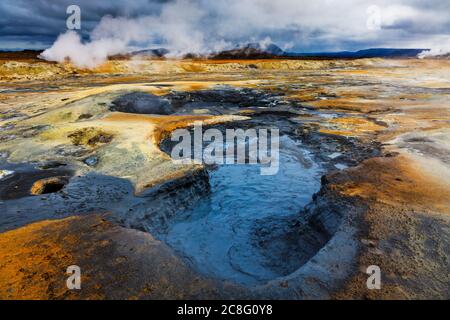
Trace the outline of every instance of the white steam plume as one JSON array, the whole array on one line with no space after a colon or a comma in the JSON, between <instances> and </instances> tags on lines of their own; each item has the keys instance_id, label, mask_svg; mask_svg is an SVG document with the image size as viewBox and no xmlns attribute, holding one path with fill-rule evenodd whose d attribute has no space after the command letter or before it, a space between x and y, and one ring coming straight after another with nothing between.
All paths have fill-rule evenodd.
<instances>
[{"instance_id":1,"label":"white steam plume","mask_svg":"<svg viewBox=\"0 0 450 320\"><path fill-rule=\"evenodd\" d=\"M79 35L73 31L68 31L67 33L60 35L51 48L44 51L41 55L42 58L51 61L56 61L61 63L68 59L76 66L80 68L92 68L106 61L109 56L125 52L127 49L126 45L123 41L116 39L100 39L84 44L83 44Z\"/></svg>"},{"instance_id":2,"label":"white steam plume","mask_svg":"<svg viewBox=\"0 0 450 320\"><path fill-rule=\"evenodd\" d=\"M423 39L430 38L429 34L439 34L441 26L449 22L450 18L447 10L434 10L429 7L414 7L419 3L408 0L320 0L312 1L290 0L176 0L162 4L158 13L134 18L104 16L90 34L90 40L84 43L74 32L68 32L60 36L52 47L41 53L44 59L60 62L69 59L78 67L91 68L106 60L108 56L136 49L164 47L169 50L172 56L181 56L187 53L203 54L232 48L236 45L252 42L268 45L268 38L283 48L291 48L294 43L310 51L319 49L331 51L347 50L349 41L356 43L357 47L378 46L382 47L391 46L430 48L423 45ZM366 9L374 3L380 8L381 19L380 29L368 30L367 25L368 14Z\"/></svg>"},{"instance_id":3,"label":"white steam plume","mask_svg":"<svg viewBox=\"0 0 450 320\"><path fill-rule=\"evenodd\" d=\"M418 57L421 59L435 57L445 56L449 56L450 54L450 43L449 45L437 47L435 47L429 50L425 50L420 53L419 53Z\"/></svg>"}]
</instances>

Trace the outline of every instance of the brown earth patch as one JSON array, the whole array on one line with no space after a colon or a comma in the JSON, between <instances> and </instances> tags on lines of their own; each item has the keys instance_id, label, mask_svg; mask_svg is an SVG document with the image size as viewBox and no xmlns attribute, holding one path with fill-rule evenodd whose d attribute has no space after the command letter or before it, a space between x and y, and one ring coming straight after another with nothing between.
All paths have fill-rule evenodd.
<instances>
[{"instance_id":1,"label":"brown earth patch","mask_svg":"<svg viewBox=\"0 0 450 320\"><path fill-rule=\"evenodd\" d=\"M197 275L187 267L163 244L153 238L150 234L120 227L106 220L104 215L79 216L53 221L43 221L0 234L0 299L174 299L217 298L221 296L221 290L229 289L239 296L239 290L228 284L220 285ZM67 266L76 265L81 268L81 290L68 290L65 282L69 276L66 272Z\"/></svg>"},{"instance_id":2,"label":"brown earth patch","mask_svg":"<svg viewBox=\"0 0 450 320\"><path fill-rule=\"evenodd\" d=\"M450 250L449 206L450 192L445 186L432 182L417 171L407 158L399 156L392 158L375 158L366 161L361 165L330 177L333 188L343 194L360 198L368 207L360 233L360 252L357 262L358 268L342 290L332 296L336 299L449 299L448 285L450 281L448 270L448 257ZM369 265L380 266L382 279L381 290L368 290L366 286L367 277L366 270Z\"/></svg>"},{"instance_id":3,"label":"brown earth patch","mask_svg":"<svg viewBox=\"0 0 450 320\"><path fill-rule=\"evenodd\" d=\"M74 145L86 145L91 147L95 147L99 144L105 144L111 142L113 138L112 134L104 131L104 130L92 127L88 127L90 128L85 128L77 130L73 132L69 133L67 137L71 140Z\"/></svg>"}]
</instances>

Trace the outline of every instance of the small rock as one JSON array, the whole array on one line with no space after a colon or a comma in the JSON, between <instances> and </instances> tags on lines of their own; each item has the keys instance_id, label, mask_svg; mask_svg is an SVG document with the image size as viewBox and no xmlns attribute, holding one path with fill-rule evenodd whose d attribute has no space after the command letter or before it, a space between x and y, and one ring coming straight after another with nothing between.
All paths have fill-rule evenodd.
<instances>
[{"instance_id":1,"label":"small rock","mask_svg":"<svg viewBox=\"0 0 450 320\"><path fill-rule=\"evenodd\" d=\"M385 157L395 157L400 153L396 152L389 152L385 154Z\"/></svg>"},{"instance_id":2,"label":"small rock","mask_svg":"<svg viewBox=\"0 0 450 320\"><path fill-rule=\"evenodd\" d=\"M0 180L3 180L10 176L14 174L14 171L6 170L0 170Z\"/></svg>"},{"instance_id":3,"label":"small rock","mask_svg":"<svg viewBox=\"0 0 450 320\"><path fill-rule=\"evenodd\" d=\"M57 155L59 155L67 157L67 156L80 157L85 156L89 151L82 146L65 145L61 145L57 147L56 146L55 153Z\"/></svg>"},{"instance_id":4,"label":"small rock","mask_svg":"<svg viewBox=\"0 0 450 320\"><path fill-rule=\"evenodd\" d=\"M373 248L376 247L377 243L377 241L376 240L366 239L361 239L361 243L368 246L373 247Z\"/></svg>"},{"instance_id":5,"label":"small rock","mask_svg":"<svg viewBox=\"0 0 450 320\"><path fill-rule=\"evenodd\" d=\"M348 166L344 164L339 163L334 165L337 169L342 170L347 169L348 167Z\"/></svg>"},{"instance_id":6,"label":"small rock","mask_svg":"<svg viewBox=\"0 0 450 320\"><path fill-rule=\"evenodd\" d=\"M383 255L383 251L378 248L369 247L368 251L373 254L378 255Z\"/></svg>"},{"instance_id":7,"label":"small rock","mask_svg":"<svg viewBox=\"0 0 450 320\"><path fill-rule=\"evenodd\" d=\"M5 151L1 151L3 152L0 152L0 158L5 159L9 157L9 153Z\"/></svg>"},{"instance_id":8,"label":"small rock","mask_svg":"<svg viewBox=\"0 0 450 320\"><path fill-rule=\"evenodd\" d=\"M91 166L92 167L97 165L99 160L97 156L91 156L87 158L82 161L89 166Z\"/></svg>"},{"instance_id":9,"label":"small rock","mask_svg":"<svg viewBox=\"0 0 450 320\"><path fill-rule=\"evenodd\" d=\"M11 135L0 136L0 141L8 141L16 139L17 136L13 134Z\"/></svg>"},{"instance_id":10,"label":"small rock","mask_svg":"<svg viewBox=\"0 0 450 320\"><path fill-rule=\"evenodd\" d=\"M333 154L328 155L329 158L334 159L342 155L342 153L336 152L335 153L331 153Z\"/></svg>"},{"instance_id":11,"label":"small rock","mask_svg":"<svg viewBox=\"0 0 450 320\"><path fill-rule=\"evenodd\" d=\"M56 167L66 166L66 164L58 161L49 161L38 165L38 168L42 169L46 170L44 169L58 168Z\"/></svg>"},{"instance_id":12,"label":"small rock","mask_svg":"<svg viewBox=\"0 0 450 320\"><path fill-rule=\"evenodd\" d=\"M8 124L0 127L0 131L6 131L14 129L15 125L13 124Z\"/></svg>"},{"instance_id":13,"label":"small rock","mask_svg":"<svg viewBox=\"0 0 450 320\"><path fill-rule=\"evenodd\" d=\"M81 114L78 118L78 120L82 120L89 119L93 117L93 115L89 114Z\"/></svg>"}]
</instances>

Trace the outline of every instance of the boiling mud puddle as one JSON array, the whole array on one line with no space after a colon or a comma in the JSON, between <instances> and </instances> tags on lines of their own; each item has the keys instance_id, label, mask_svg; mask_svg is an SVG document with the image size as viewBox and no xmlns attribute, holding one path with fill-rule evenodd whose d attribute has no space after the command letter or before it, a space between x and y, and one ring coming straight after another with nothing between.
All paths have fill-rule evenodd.
<instances>
[{"instance_id":1,"label":"boiling mud puddle","mask_svg":"<svg viewBox=\"0 0 450 320\"><path fill-rule=\"evenodd\" d=\"M221 165L209 172L210 178L211 192L186 212L179 215L183 220L173 222L161 238L202 273L212 277L247 285L255 285L285 275L270 269L270 261L260 253L254 233L258 227L269 227L265 221L273 221L267 217L280 217L299 214L302 208L310 201L312 196L320 187L320 177L324 170L314 160L312 154L299 143L285 135L280 137L280 157L278 174L266 176L260 174L260 165L241 164Z\"/></svg>"}]
</instances>

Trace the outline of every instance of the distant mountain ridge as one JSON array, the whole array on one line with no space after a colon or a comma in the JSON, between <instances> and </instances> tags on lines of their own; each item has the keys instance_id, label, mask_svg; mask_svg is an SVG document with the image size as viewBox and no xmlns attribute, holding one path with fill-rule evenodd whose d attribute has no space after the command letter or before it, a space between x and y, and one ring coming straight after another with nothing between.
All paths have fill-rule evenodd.
<instances>
[{"instance_id":1,"label":"distant mountain ridge","mask_svg":"<svg viewBox=\"0 0 450 320\"><path fill-rule=\"evenodd\" d=\"M291 57L301 57L342 58L402 58L410 58L417 57L419 53L420 53L427 49L408 49L386 48L370 48L372 49L367 49L356 51L327 52L305 53L286 53L285 57L286 56Z\"/></svg>"},{"instance_id":2,"label":"distant mountain ridge","mask_svg":"<svg viewBox=\"0 0 450 320\"><path fill-rule=\"evenodd\" d=\"M291 52L286 52L276 45L275 44L271 44L264 46L257 43L251 43L244 46L238 47L234 49L224 51L211 55L210 58L222 59L263 58L283 58L287 57L310 58L339 58L343 59L376 58L414 58L426 49L419 48L411 49L385 48L373 48L356 51L326 52L301 53Z\"/></svg>"},{"instance_id":3,"label":"distant mountain ridge","mask_svg":"<svg viewBox=\"0 0 450 320\"><path fill-rule=\"evenodd\" d=\"M315 58L348 59L373 58L415 58L422 52L427 49L418 48L410 49L386 48L373 48L356 51L324 52L303 53L291 52L287 52L283 50L278 46L272 43L270 44L250 43L243 46L236 46L236 48L215 53L205 56L190 54L185 57L190 58L194 58L227 59L254 59L293 58Z\"/></svg>"},{"instance_id":4,"label":"distant mountain ridge","mask_svg":"<svg viewBox=\"0 0 450 320\"><path fill-rule=\"evenodd\" d=\"M164 48L158 48L154 49L147 49L131 52L131 55L135 56L139 56L158 57L163 57L169 53L169 50L168 50Z\"/></svg>"},{"instance_id":5,"label":"distant mountain ridge","mask_svg":"<svg viewBox=\"0 0 450 320\"><path fill-rule=\"evenodd\" d=\"M349 59L372 58L417 58L419 54L429 49L423 49L419 48L415 49L381 48L373 48L355 51L325 52L300 53L296 52L287 52L283 50L278 46L272 43L268 44L252 43L230 49L207 55L191 54L187 54L182 58L219 59L259 59L294 58L315 59ZM134 57L164 58L171 52L166 48L155 48L153 49L145 49L114 56L109 58L116 59L126 59ZM41 52L40 50L28 50L14 51L0 50L0 60L5 60L18 57L32 59L37 58ZM439 58L446 59L450 58L450 54L444 54L434 58Z\"/></svg>"},{"instance_id":6,"label":"distant mountain ridge","mask_svg":"<svg viewBox=\"0 0 450 320\"><path fill-rule=\"evenodd\" d=\"M223 51L209 55L208 58L215 59L260 59L269 58L282 57L287 54L281 48L274 44L269 44L265 45L258 43L250 43L243 46L237 46L233 49Z\"/></svg>"}]
</instances>

